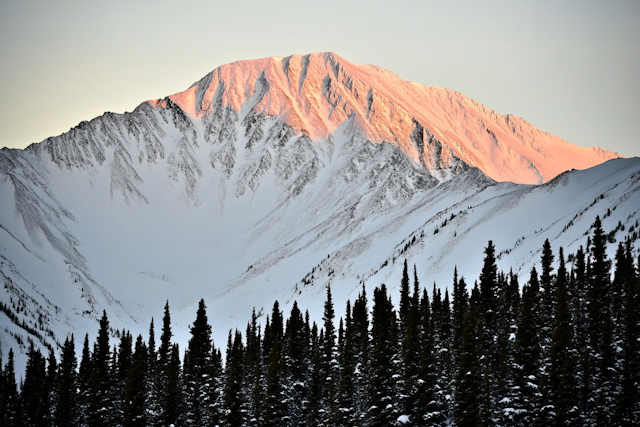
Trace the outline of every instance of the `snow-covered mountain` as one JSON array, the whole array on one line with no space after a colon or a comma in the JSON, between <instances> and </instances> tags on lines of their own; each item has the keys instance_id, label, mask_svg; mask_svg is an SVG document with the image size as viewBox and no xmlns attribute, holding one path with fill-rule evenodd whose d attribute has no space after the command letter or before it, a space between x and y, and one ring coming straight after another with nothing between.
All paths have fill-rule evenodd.
<instances>
[{"instance_id":1,"label":"snow-covered mountain","mask_svg":"<svg viewBox=\"0 0 640 427\"><path fill-rule=\"evenodd\" d=\"M633 232L640 217L640 159L615 159L618 155L599 148L581 148L539 130L520 118L500 115L458 92L406 82L380 67L354 65L331 53L237 62L217 68L183 93L141 104L132 113L104 115L23 150L0 150L0 273L4 285L0 291L0 339L5 359L8 346L23 354L29 336L41 345L62 342L67 334L96 333L96 320L106 308L113 326L144 333L152 315L159 319L165 300L170 301L177 340L185 344L198 299L205 297L219 345L231 327L243 327L253 308L268 310L277 298L286 310L295 299L319 318L326 284L331 284L335 299L341 304L363 285L397 287L404 258L417 265L421 282L449 286L454 265L472 282L477 276L487 240L494 239L502 266L526 273L536 260L545 238L570 253L586 242L586 234L596 215L602 216L613 241Z\"/></svg>"}]
</instances>

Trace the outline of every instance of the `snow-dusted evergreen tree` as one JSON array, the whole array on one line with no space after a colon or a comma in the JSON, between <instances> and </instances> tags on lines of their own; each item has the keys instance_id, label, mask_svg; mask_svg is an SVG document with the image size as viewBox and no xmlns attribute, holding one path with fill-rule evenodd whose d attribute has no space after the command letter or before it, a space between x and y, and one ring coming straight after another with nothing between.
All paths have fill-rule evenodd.
<instances>
[{"instance_id":1,"label":"snow-dusted evergreen tree","mask_svg":"<svg viewBox=\"0 0 640 427\"><path fill-rule=\"evenodd\" d=\"M78 388L77 360L75 350L74 336L72 335L65 339L62 350L61 361L58 367L58 371L57 380L58 380L57 393L55 399L55 425L61 427L69 427L79 425L79 414L80 408L79 401Z\"/></svg>"},{"instance_id":2,"label":"snow-dusted evergreen tree","mask_svg":"<svg viewBox=\"0 0 640 427\"><path fill-rule=\"evenodd\" d=\"M339 368L336 337L335 320L335 314L330 285L328 285L323 314L323 324L324 338L321 344L322 368L321 373L324 384L322 386L323 393L322 400L325 411L322 422L325 426L333 423L336 416L337 406L337 395L339 379Z\"/></svg>"},{"instance_id":3,"label":"snow-dusted evergreen tree","mask_svg":"<svg viewBox=\"0 0 640 427\"><path fill-rule=\"evenodd\" d=\"M122 427L140 427L148 425L147 413L148 399L147 382L148 370L148 350L141 334L137 336L135 350L131 359L131 363L126 376L124 397L122 406L123 418Z\"/></svg>"},{"instance_id":4,"label":"snow-dusted evergreen tree","mask_svg":"<svg viewBox=\"0 0 640 427\"><path fill-rule=\"evenodd\" d=\"M537 425L539 417L540 388L540 373L541 351L540 336L538 335L539 319L540 292L537 271L534 266L531 271L528 283L523 287L520 318L519 317L514 353L514 362L513 371L514 385L517 391L513 393L513 407L515 411L514 416L515 425L522 426Z\"/></svg>"},{"instance_id":5,"label":"snow-dusted evergreen tree","mask_svg":"<svg viewBox=\"0 0 640 427\"><path fill-rule=\"evenodd\" d=\"M370 376L370 364L371 344L369 332L369 316L367 296L365 287L363 283L362 291L354 302L352 309L352 333L351 337L354 353L354 363L355 363L353 380L354 384L354 397L353 397L356 425L362 425L366 419L367 414L370 406L368 391L368 384Z\"/></svg>"},{"instance_id":6,"label":"snow-dusted evergreen tree","mask_svg":"<svg viewBox=\"0 0 640 427\"><path fill-rule=\"evenodd\" d=\"M578 425L578 406L574 352L573 323L569 306L569 296L566 288L567 276L563 251L560 247L559 254L559 266L557 275L554 317L554 327L551 339L550 350L549 385L549 403L552 407L554 425L569 426Z\"/></svg>"},{"instance_id":7,"label":"snow-dusted evergreen tree","mask_svg":"<svg viewBox=\"0 0 640 427\"><path fill-rule=\"evenodd\" d=\"M2 411L0 415L0 420L3 426L14 427L21 425L20 412L20 398L16 382L13 348L9 350L6 366L5 364L0 380L2 381L2 398L0 402L0 410Z\"/></svg>"},{"instance_id":8,"label":"snow-dusted evergreen tree","mask_svg":"<svg viewBox=\"0 0 640 427\"><path fill-rule=\"evenodd\" d=\"M337 401L337 405L335 421L337 425L357 425L357 421L354 400L354 388L355 362L354 353L355 353L353 336L354 334L354 328L350 301L348 300L346 306L345 319L344 326L341 318L341 324L339 337L340 369L340 376L338 386Z\"/></svg>"},{"instance_id":9,"label":"snow-dusted evergreen tree","mask_svg":"<svg viewBox=\"0 0 640 427\"><path fill-rule=\"evenodd\" d=\"M195 320L190 329L191 337L189 341L187 351L184 362L186 407L185 420L186 425L200 426L205 425L214 425L220 421L216 413L212 410L215 403L211 401L212 390L217 386L211 376L213 363L211 332L211 327L208 322L204 300L200 300Z\"/></svg>"},{"instance_id":10,"label":"snow-dusted evergreen tree","mask_svg":"<svg viewBox=\"0 0 640 427\"><path fill-rule=\"evenodd\" d=\"M287 407L286 415L287 419L287 425L296 426L304 425L306 419L305 404L307 397L307 386L309 377L308 373L309 367L309 338L306 325L301 312L295 300L289 318L286 323L286 328L284 340L285 344L285 388L286 394L285 399Z\"/></svg>"},{"instance_id":11,"label":"snow-dusted evergreen tree","mask_svg":"<svg viewBox=\"0 0 640 427\"><path fill-rule=\"evenodd\" d=\"M375 427L392 425L396 420L398 413L394 375L399 375L398 366L394 363L397 359L397 322L396 315L385 285L383 283L380 288L374 289L372 325L371 335L372 339L371 372L369 383L369 397L371 405L368 415L368 425Z\"/></svg>"},{"instance_id":12,"label":"snow-dusted evergreen tree","mask_svg":"<svg viewBox=\"0 0 640 427\"><path fill-rule=\"evenodd\" d=\"M640 279L633 257L632 242L628 239L625 243L624 260L616 270L616 277L620 276L623 292L622 300L621 321L622 330L621 335L622 342L621 379L617 399L617 418L622 426L631 426L640 424L640 285ZM640 258L637 265L640 268Z\"/></svg>"},{"instance_id":13,"label":"snow-dusted evergreen tree","mask_svg":"<svg viewBox=\"0 0 640 427\"><path fill-rule=\"evenodd\" d=\"M89 383L90 390L89 397L89 406L87 410L87 423L89 427L103 427L114 425L114 418L117 414L116 408L117 402L114 401L113 388L114 377L111 367L111 352L109 342L109 323L106 311L103 311L103 315L100 321L100 326L97 339L92 356L91 367L91 375Z\"/></svg>"},{"instance_id":14,"label":"snow-dusted evergreen tree","mask_svg":"<svg viewBox=\"0 0 640 427\"><path fill-rule=\"evenodd\" d=\"M270 329L271 333L270 346L270 350L268 354L266 374L266 385L265 396L262 411L262 425L266 427L275 427L283 425L286 409L284 402L283 375L285 371L284 345L283 316L277 301L275 301L272 311Z\"/></svg>"},{"instance_id":15,"label":"snow-dusted evergreen tree","mask_svg":"<svg viewBox=\"0 0 640 427\"><path fill-rule=\"evenodd\" d=\"M462 427L478 426L481 422L482 402L482 367L481 363L484 309L481 301L480 292L476 284L473 289L468 308L465 316L459 363L456 376L456 403L454 411L455 425Z\"/></svg>"},{"instance_id":16,"label":"snow-dusted evergreen tree","mask_svg":"<svg viewBox=\"0 0 640 427\"><path fill-rule=\"evenodd\" d=\"M229 344L227 350L226 377L226 381L224 389L224 425L230 427L240 427L246 424L247 410L247 404L246 397L243 392L244 366L245 349L240 331L236 330L231 341L231 330L229 336Z\"/></svg>"}]
</instances>

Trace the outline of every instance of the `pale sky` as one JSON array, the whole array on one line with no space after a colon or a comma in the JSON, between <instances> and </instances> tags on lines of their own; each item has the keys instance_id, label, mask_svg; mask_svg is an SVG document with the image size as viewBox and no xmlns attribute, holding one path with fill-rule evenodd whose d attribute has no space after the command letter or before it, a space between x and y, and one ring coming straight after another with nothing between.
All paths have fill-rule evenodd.
<instances>
[{"instance_id":1,"label":"pale sky","mask_svg":"<svg viewBox=\"0 0 640 427\"><path fill-rule=\"evenodd\" d=\"M216 67L237 60L332 51L355 64L376 64L410 81L457 90L502 114L517 114L544 131L550 132L581 146L600 146L627 156L640 156L640 1L555 1L405 1L306 0L236 1L54 1L0 1L0 147L21 148L69 130L83 120L89 120L108 111L119 113L130 111L145 100L159 98L184 90Z\"/></svg>"}]
</instances>

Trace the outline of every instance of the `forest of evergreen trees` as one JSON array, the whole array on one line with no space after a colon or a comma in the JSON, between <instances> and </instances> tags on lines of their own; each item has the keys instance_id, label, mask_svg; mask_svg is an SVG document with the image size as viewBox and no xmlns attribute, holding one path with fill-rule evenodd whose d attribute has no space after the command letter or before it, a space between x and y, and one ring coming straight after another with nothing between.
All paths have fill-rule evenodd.
<instances>
[{"instance_id":1,"label":"forest of evergreen trees","mask_svg":"<svg viewBox=\"0 0 640 427\"><path fill-rule=\"evenodd\" d=\"M18 388L11 351L0 378L0 424L4 426L323 426L640 426L640 293L639 264L630 241L618 244L614 261L606 258L606 236L597 217L588 244L566 259L561 248L555 254L546 240L538 266L525 278L497 270L495 248L490 240L485 250L482 273L472 286L454 272L452 292L421 288L416 272L405 261L398 307L394 307L385 284L375 289L370 300L364 289L353 303L347 301L345 313L337 322L330 287L327 292L322 325L315 325L295 302L287 320L276 302L262 329L254 312L244 331L230 331L224 355L212 342L204 301L200 301L184 358L172 338L169 303L166 307L159 342L155 342L153 320L146 340L123 331L111 335L106 312L101 319L98 336L92 347L86 335L79 365L73 336L67 337L58 361L52 351L47 357L31 345L23 381Z\"/></svg>"}]
</instances>

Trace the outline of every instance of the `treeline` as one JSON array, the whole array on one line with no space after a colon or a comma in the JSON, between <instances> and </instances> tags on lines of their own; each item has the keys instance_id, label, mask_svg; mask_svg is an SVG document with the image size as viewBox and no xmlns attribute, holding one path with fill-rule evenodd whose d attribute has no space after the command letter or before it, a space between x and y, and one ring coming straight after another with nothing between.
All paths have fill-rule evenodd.
<instances>
[{"instance_id":1,"label":"treeline","mask_svg":"<svg viewBox=\"0 0 640 427\"><path fill-rule=\"evenodd\" d=\"M571 255L567 264L561 247L555 255L546 240L538 269L533 268L522 287L516 274L498 271L492 241L485 247L482 274L471 287L454 271L452 293L421 288L414 265L412 273L405 260L398 307L394 307L385 284L375 289L370 301L364 287L353 304L347 300L345 314L337 323L330 288L326 298L322 325L315 325L295 302L286 321L276 301L263 329L254 312L244 331L230 331L224 355L212 342L204 301L200 302L183 361L172 337L169 304L165 305L162 332L156 348L153 321L146 341L123 330L112 348L106 312L101 319L98 336L92 348L86 335L78 367L73 335L65 341L59 362L52 351L47 358L31 346L23 383L17 388L12 352L2 370L0 397L0 424L7 426L386 426L399 425L428 426L640 426L640 279L631 241L618 245L613 267L605 252L607 240L598 217L587 245Z\"/></svg>"}]
</instances>

